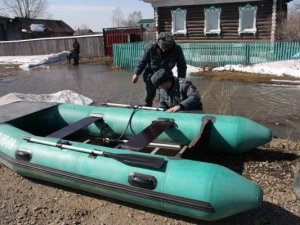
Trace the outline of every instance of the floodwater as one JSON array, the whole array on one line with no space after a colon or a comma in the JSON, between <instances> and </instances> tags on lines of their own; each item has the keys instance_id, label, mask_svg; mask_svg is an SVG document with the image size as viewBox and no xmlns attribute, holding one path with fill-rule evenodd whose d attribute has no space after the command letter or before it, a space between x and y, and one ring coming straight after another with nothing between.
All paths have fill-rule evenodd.
<instances>
[{"instance_id":1,"label":"floodwater","mask_svg":"<svg viewBox=\"0 0 300 225\"><path fill-rule=\"evenodd\" d=\"M137 104L143 104L143 98L144 94L142 78L137 84L133 85L131 82L132 71L114 69L102 63L86 63L76 67L70 65L58 64L32 69L29 71L23 71L11 66L8 67L0 66L0 96L13 92L38 94L53 93L59 91L68 89L84 95L94 100L94 105L100 105L104 102L111 102ZM287 85L283 86L266 84L257 84L228 81L221 81L217 79L196 77L191 77L190 79L200 91L204 107L205 113L242 116L263 124L268 127L273 131L273 136L295 139L300 139L300 85Z\"/></svg>"}]
</instances>

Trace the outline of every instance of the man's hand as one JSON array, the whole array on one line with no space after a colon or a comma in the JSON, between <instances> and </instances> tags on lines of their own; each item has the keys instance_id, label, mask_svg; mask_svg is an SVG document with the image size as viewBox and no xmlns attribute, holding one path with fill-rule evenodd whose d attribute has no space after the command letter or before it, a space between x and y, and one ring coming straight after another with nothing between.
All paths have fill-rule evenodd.
<instances>
[{"instance_id":1,"label":"man's hand","mask_svg":"<svg viewBox=\"0 0 300 225\"><path fill-rule=\"evenodd\" d=\"M134 83L134 84L138 82L139 77L135 74L134 74L132 78L132 83Z\"/></svg>"},{"instance_id":2,"label":"man's hand","mask_svg":"<svg viewBox=\"0 0 300 225\"><path fill-rule=\"evenodd\" d=\"M175 106L167 110L166 112L174 113L179 111L181 108L178 104L177 106Z\"/></svg>"}]
</instances>

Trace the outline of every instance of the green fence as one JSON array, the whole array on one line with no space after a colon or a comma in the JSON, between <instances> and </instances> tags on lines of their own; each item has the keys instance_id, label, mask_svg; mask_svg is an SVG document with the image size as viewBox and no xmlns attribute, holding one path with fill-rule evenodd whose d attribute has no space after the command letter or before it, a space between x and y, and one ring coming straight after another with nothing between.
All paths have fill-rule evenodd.
<instances>
[{"instance_id":1,"label":"green fence","mask_svg":"<svg viewBox=\"0 0 300 225\"><path fill-rule=\"evenodd\" d=\"M296 42L279 42L275 43L261 42L250 42L248 43L179 43L184 53L187 63L194 66L213 66L211 67L223 66L227 64L246 64L244 65L266 62L295 59L300 59L300 43ZM142 42L137 43L119 44L113 44L114 65L121 68L134 68L145 47L146 43Z\"/></svg>"}]
</instances>

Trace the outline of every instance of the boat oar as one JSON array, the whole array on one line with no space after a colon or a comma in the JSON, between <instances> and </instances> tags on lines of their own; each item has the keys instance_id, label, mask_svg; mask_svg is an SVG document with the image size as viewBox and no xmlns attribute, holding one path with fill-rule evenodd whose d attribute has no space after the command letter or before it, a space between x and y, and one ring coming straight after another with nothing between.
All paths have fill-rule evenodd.
<instances>
[{"instance_id":1,"label":"boat oar","mask_svg":"<svg viewBox=\"0 0 300 225\"><path fill-rule=\"evenodd\" d=\"M55 143L48 141L36 139L28 137L23 137L23 139L29 142L47 145L50 146L62 148L74 151L87 153L92 155L95 156L103 156L108 157L129 165L136 166L151 168L158 169L162 167L165 161L163 158L157 157L149 156L134 154L118 154L107 152L96 150L92 150L84 148L72 146L72 144L66 141L60 141Z\"/></svg>"},{"instance_id":2,"label":"boat oar","mask_svg":"<svg viewBox=\"0 0 300 225\"><path fill-rule=\"evenodd\" d=\"M149 110L158 111L164 111L164 109L162 108L149 107L145 106L137 105L121 104L117 103L102 103L103 106L106 106L111 107L109 106L115 107L126 108L141 109Z\"/></svg>"}]
</instances>

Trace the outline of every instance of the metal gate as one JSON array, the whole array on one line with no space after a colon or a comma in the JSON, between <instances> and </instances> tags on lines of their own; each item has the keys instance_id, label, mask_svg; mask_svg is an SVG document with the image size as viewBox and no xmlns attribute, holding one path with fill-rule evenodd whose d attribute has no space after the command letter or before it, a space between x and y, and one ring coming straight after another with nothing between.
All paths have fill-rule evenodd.
<instances>
[{"instance_id":1,"label":"metal gate","mask_svg":"<svg viewBox=\"0 0 300 225\"><path fill-rule=\"evenodd\" d=\"M117 28L105 28L103 29L104 43L105 55L108 56L112 57L113 55L113 44L122 43L128 43L139 42L143 41L143 28L141 27L119 27Z\"/></svg>"}]
</instances>

